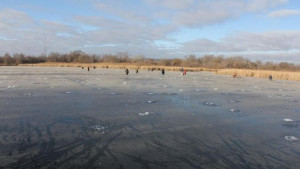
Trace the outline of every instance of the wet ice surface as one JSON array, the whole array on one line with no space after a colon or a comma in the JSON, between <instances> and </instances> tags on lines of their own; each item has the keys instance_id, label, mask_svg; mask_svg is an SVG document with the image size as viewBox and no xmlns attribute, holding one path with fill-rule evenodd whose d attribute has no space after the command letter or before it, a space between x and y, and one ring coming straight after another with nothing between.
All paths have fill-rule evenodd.
<instances>
[{"instance_id":1,"label":"wet ice surface","mask_svg":"<svg viewBox=\"0 0 300 169\"><path fill-rule=\"evenodd\" d=\"M141 71L137 74L131 72L128 76L124 76L124 70L92 69L88 73L86 69L76 68L0 67L0 168L106 168L110 169L119 168L170 168L175 169L188 168L299 168L300 150L299 134L300 114L300 83L287 81L269 81L265 79L246 78L236 79L211 73L199 72L190 72L185 76L180 76L180 72L166 72L166 76L162 76L159 71Z\"/></svg>"}]
</instances>

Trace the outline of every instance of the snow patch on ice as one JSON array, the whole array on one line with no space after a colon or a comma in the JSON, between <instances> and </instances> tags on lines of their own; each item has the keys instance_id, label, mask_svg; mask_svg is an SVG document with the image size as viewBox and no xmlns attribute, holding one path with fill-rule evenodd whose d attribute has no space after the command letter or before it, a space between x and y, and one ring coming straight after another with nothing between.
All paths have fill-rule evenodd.
<instances>
[{"instance_id":1,"label":"snow patch on ice","mask_svg":"<svg viewBox=\"0 0 300 169\"><path fill-rule=\"evenodd\" d=\"M140 116L147 116L151 114L153 114L153 112L146 112L144 113L139 113Z\"/></svg>"},{"instance_id":2,"label":"snow patch on ice","mask_svg":"<svg viewBox=\"0 0 300 169\"><path fill-rule=\"evenodd\" d=\"M7 86L7 88L15 88L17 86L15 85L11 85Z\"/></svg>"},{"instance_id":3,"label":"snow patch on ice","mask_svg":"<svg viewBox=\"0 0 300 169\"><path fill-rule=\"evenodd\" d=\"M285 138L284 136L285 140L292 142L300 140L296 137L294 136L285 136Z\"/></svg>"},{"instance_id":4,"label":"snow patch on ice","mask_svg":"<svg viewBox=\"0 0 300 169\"><path fill-rule=\"evenodd\" d=\"M288 122L292 122L294 120L289 118L284 118L284 121Z\"/></svg>"}]
</instances>

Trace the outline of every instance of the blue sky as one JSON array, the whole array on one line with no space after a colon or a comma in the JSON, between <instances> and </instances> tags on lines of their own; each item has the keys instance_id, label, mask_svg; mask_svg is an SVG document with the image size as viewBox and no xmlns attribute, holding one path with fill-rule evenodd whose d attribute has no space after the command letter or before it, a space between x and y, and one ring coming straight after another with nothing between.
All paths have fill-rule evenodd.
<instances>
[{"instance_id":1,"label":"blue sky","mask_svg":"<svg viewBox=\"0 0 300 169\"><path fill-rule=\"evenodd\" d=\"M300 62L300 1L294 0L113 0L53 0L49 1L33 0L0 0L0 55L6 53L21 53L38 55L44 53L45 39L47 43L47 53L54 52L66 53L75 50L81 50L87 53L100 54L108 53L127 52L132 56L139 55L154 58L181 58L192 53L201 56L208 54L231 56L243 56L253 60Z\"/></svg>"}]
</instances>

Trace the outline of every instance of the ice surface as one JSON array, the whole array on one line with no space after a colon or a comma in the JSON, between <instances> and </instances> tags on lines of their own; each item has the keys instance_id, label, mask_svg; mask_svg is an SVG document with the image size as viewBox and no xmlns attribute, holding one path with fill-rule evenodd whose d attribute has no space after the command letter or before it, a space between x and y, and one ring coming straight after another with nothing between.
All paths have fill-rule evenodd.
<instances>
[{"instance_id":1,"label":"ice surface","mask_svg":"<svg viewBox=\"0 0 300 169\"><path fill-rule=\"evenodd\" d=\"M151 72L140 70L138 75L134 74L125 75L124 70L112 69L92 69L88 72L79 68L59 67L55 68L39 67L0 67L0 158L0 168L49 168L97 168L100 161L102 168L170 168L174 169L185 168L298 168L300 156L299 128L300 106L297 102L300 98L300 82L274 80L270 83L267 79L250 78L234 79L230 76L220 75L207 72L190 72L183 78L179 72L167 72L168 76L162 76L159 71Z\"/></svg>"}]
</instances>

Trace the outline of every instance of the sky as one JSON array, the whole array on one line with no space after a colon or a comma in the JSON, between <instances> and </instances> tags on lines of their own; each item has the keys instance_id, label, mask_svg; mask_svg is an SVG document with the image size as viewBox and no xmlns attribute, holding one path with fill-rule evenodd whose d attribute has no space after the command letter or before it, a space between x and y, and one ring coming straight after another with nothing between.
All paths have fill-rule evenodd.
<instances>
[{"instance_id":1,"label":"sky","mask_svg":"<svg viewBox=\"0 0 300 169\"><path fill-rule=\"evenodd\" d=\"M228 56L242 56L254 60L279 62L283 61L300 63L300 0L294 0L42 0L0 0L0 55L18 53L33 55L48 54L52 52L67 53L78 49L89 54L115 54L119 52L126 52L131 56L143 55L149 58L183 58L188 55L193 54L199 57L207 54Z\"/></svg>"}]
</instances>

